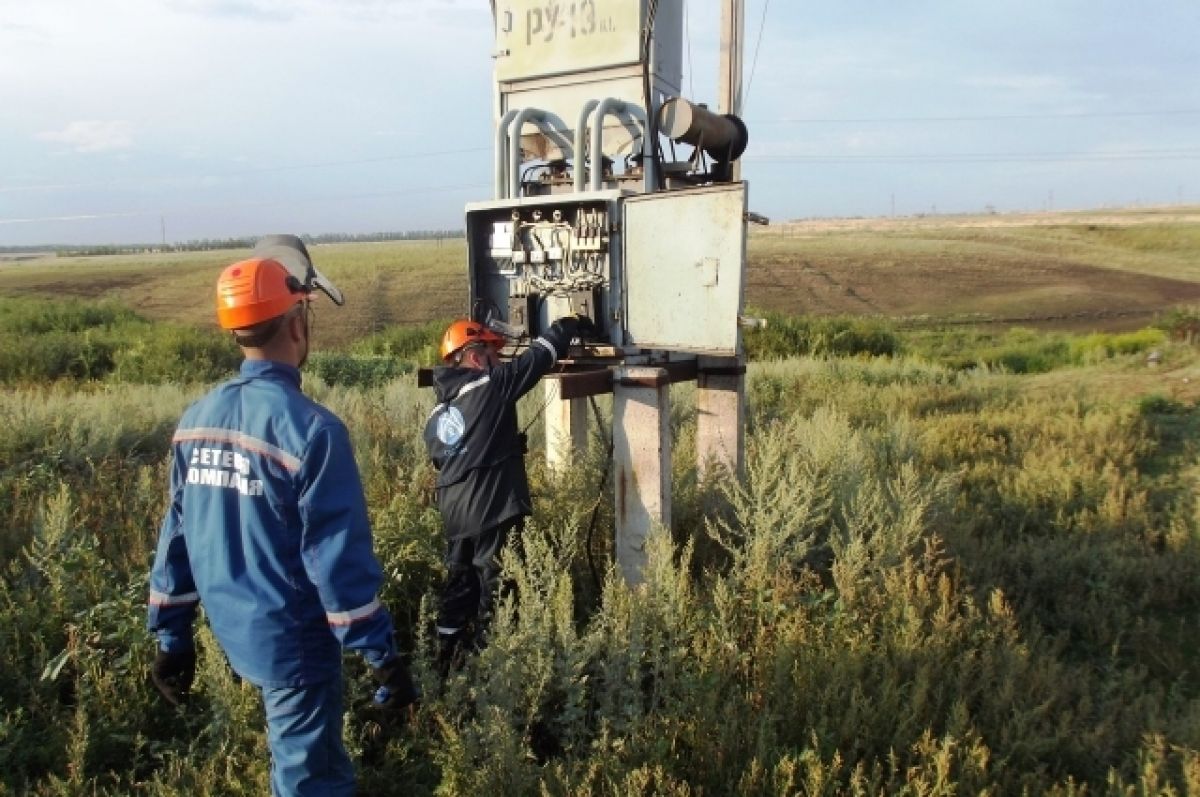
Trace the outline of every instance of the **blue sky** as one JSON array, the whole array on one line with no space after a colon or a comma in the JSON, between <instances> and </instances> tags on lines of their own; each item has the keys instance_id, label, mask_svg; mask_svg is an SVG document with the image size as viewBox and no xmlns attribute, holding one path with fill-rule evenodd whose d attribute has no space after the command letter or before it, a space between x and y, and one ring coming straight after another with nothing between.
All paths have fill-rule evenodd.
<instances>
[{"instance_id":1,"label":"blue sky","mask_svg":"<svg viewBox=\"0 0 1200 797\"><path fill-rule=\"evenodd\" d=\"M461 227L464 203L489 198L492 168L492 17L484 0L0 0L0 245L159 241L251 235ZM751 209L778 220L807 217L1055 209L1200 202L1200 6L1195 0L1110 1L842 0L835 2L746 0L746 118L752 136L742 172L751 185ZM689 56L685 60L684 94L714 104L718 0L687 0Z\"/></svg>"}]
</instances>

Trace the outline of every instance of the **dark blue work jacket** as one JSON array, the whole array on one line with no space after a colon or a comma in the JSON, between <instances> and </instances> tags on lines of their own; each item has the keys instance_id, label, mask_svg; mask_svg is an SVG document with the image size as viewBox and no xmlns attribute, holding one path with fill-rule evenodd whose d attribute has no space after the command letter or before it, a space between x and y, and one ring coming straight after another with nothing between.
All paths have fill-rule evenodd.
<instances>
[{"instance_id":1,"label":"dark blue work jacket","mask_svg":"<svg viewBox=\"0 0 1200 797\"><path fill-rule=\"evenodd\" d=\"M426 423L424 437L429 455L438 472L437 501L447 538L453 540L471 536L519 516L531 514L531 502L516 411L517 400L534 387L566 352L571 337L554 324L516 358L486 370L453 366L436 368L432 375L438 402Z\"/></svg>"}]
</instances>

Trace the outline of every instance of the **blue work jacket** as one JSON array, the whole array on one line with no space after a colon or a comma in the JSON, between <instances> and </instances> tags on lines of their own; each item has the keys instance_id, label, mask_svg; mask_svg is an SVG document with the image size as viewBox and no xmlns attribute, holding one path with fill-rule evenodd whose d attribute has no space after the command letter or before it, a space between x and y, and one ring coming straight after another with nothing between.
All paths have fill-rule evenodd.
<instances>
[{"instance_id":1,"label":"blue work jacket","mask_svg":"<svg viewBox=\"0 0 1200 797\"><path fill-rule=\"evenodd\" d=\"M391 617L377 598L383 574L374 554L363 490L345 425L331 412L300 392L300 371L286 364L246 359L239 376L220 385L186 410L174 435L169 503L161 528L150 583L148 625L165 651L190 650L197 605L202 602L213 632L236 672L259 687L302 686L333 678L339 671L342 647L361 652L375 668L395 655Z\"/></svg>"}]
</instances>

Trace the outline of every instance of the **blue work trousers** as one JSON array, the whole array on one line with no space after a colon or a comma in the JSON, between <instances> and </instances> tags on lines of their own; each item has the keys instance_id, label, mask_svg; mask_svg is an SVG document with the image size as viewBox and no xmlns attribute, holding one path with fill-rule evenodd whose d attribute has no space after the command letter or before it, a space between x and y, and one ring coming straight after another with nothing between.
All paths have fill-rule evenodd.
<instances>
[{"instance_id":1,"label":"blue work trousers","mask_svg":"<svg viewBox=\"0 0 1200 797\"><path fill-rule=\"evenodd\" d=\"M271 789L273 797L305 797L309 796L334 797L354 794L355 782L353 765L345 749L342 737L343 721L342 680L339 675L325 682L302 687L262 688L267 724L268 742L272 756L271 775Z\"/></svg>"}]
</instances>

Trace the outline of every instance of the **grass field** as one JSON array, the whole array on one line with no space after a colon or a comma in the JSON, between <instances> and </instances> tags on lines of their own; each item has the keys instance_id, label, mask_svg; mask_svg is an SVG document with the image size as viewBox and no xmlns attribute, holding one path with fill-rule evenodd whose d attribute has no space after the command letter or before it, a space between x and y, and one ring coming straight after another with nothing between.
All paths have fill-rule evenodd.
<instances>
[{"instance_id":1,"label":"grass field","mask_svg":"<svg viewBox=\"0 0 1200 797\"><path fill-rule=\"evenodd\" d=\"M1141 327L1166 307L1200 303L1200 211L1113 212L790 223L752 232L749 245L746 303L753 308L790 314L880 316L926 322L991 320L1081 330L1114 330ZM318 322L326 343L339 345L394 324L415 324L458 315L466 311L465 241L449 241L315 246L313 257L350 298L345 309L322 312ZM0 264L0 296L115 298L150 318L199 325L212 324L211 287L221 268L247 252L220 251L188 254L59 258Z\"/></svg>"},{"instance_id":2,"label":"grass field","mask_svg":"<svg viewBox=\"0 0 1200 797\"><path fill-rule=\"evenodd\" d=\"M1167 306L1200 299L1200 214L1173 210L1160 213L1065 213L1009 218L997 216L787 224L752 239L748 291L749 302L787 313L858 314L979 321L988 319L1079 329L1115 329L1136 327Z\"/></svg>"},{"instance_id":3,"label":"grass field","mask_svg":"<svg viewBox=\"0 0 1200 797\"><path fill-rule=\"evenodd\" d=\"M427 697L407 725L386 721L366 705L373 683L358 660L346 658L347 739L364 795L647 796L1025 795L1143 797L1200 793L1200 501L1200 348L1194 294L1200 222L1151 213L989 219L813 222L755 235L751 242L751 302L779 316L756 337L747 380L747 478L696 481L694 387L672 387L672 528L651 540L646 586L631 591L611 571L614 496L605 451L610 403L600 399L590 447L560 476L542 466L542 425L533 423L529 461L536 514L504 562L517 598L504 600L489 647L439 684L429 640L442 541L420 431L434 399L410 375L438 325L395 327L462 311L462 244L319 247L316 256L352 298L344 310L319 310L317 343L323 357L307 366L304 388L348 423L387 580L383 593ZM268 789L260 696L232 675L208 631L199 632L200 664L193 701L181 711L166 710L146 680L154 646L144 627L146 579L165 496L168 442L182 409L237 364L231 342L212 330L211 281L236 252L171 257L49 259L0 266L0 644L0 795L258 796ZM519 407L523 424L535 417L541 400L533 394Z\"/></svg>"},{"instance_id":4,"label":"grass field","mask_svg":"<svg viewBox=\"0 0 1200 797\"><path fill-rule=\"evenodd\" d=\"M338 346L396 324L417 324L466 312L465 273L465 244L461 241L433 242L393 242L378 244L344 244L313 247L313 256L322 269L349 297L343 309L322 301L316 305L318 333L326 345ZM250 255L249 251L227 250L184 254L48 258L13 264L0 264L0 296L71 297L91 299L112 299L152 319L175 321L197 326L215 326L213 287L222 267Z\"/></svg>"}]
</instances>

